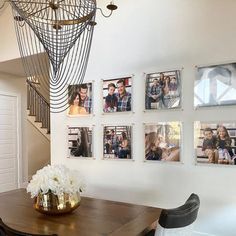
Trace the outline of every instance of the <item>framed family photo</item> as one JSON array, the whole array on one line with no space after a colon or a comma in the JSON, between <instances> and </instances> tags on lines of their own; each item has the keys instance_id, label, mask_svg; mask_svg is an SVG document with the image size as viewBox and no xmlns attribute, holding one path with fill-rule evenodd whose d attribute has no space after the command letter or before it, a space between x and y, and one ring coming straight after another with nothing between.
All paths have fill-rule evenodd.
<instances>
[{"instance_id":1,"label":"framed family photo","mask_svg":"<svg viewBox=\"0 0 236 236\"><path fill-rule=\"evenodd\" d=\"M106 113L123 112L127 112L132 111L132 77L122 77L124 78L119 78L108 80L103 80L103 112Z\"/></svg>"},{"instance_id":2,"label":"framed family photo","mask_svg":"<svg viewBox=\"0 0 236 236\"><path fill-rule=\"evenodd\" d=\"M123 126L118 125L114 126L104 126L103 139L103 159L132 159L132 127L130 126Z\"/></svg>"},{"instance_id":3,"label":"framed family photo","mask_svg":"<svg viewBox=\"0 0 236 236\"><path fill-rule=\"evenodd\" d=\"M181 123L179 122L157 122L159 123L151 124L146 124L144 125L145 135L144 142L145 140L145 160L148 161L161 161L176 162L180 162L181 158L180 156L181 152Z\"/></svg>"},{"instance_id":4,"label":"framed family photo","mask_svg":"<svg viewBox=\"0 0 236 236\"><path fill-rule=\"evenodd\" d=\"M85 84L73 85L69 85L68 88L68 108L67 113L69 116L73 116L88 115L92 113L93 112L92 99L93 96L92 83L83 83Z\"/></svg>"},{"instance_id":5,"label":"framed family photo","mask_svg":"<svg viewBox=\"0 0 236 236\"><path fill-rule=\"evenodd\" d=\"M227 64L212 65L210 66L196 67L196 76L194 88L194 108L202 107L217 106L232 105L236 105L236 63L229 63Z\"/></svg>"},{"instance_id":6,"label":"framed family photo","mask_svg":"<svg viewBox=\"0 0 236 236\"><path fill-rule=\"evenodd\" d=\"M196 155L196 162L206 164L228 164L235 165L236 163L236 122L229 122L225 121L215 122L204 122L196 121L194 124L194 144Z\"/></svg>"},{"instance_id":7,"label":"framed family photo","mask_svg":"<svg viewBox=\"0 0 236 236\"><path fill-rule=\"evenodd\" d=\"M171 70L173 71L155 72L157 73L146 74L145 83L145 110L154 110L167 109L180 108L181 106L181 94L182 90L181 77L181 70Z\"/></svg>"},{"instance_id":8,"label":"framed family photo","mask_svg":"<svg viewBox=\"0 0 236 236\"><path fill-rule=\"evenodd\" d=\"M81 158L79 157L88 158L92 158L93 156L93 143L92 145L93 137L93 128L91 127L84 127L72 126L68 126L68 156L69 158L76 157Z\"/></svg>"}]
</instances>

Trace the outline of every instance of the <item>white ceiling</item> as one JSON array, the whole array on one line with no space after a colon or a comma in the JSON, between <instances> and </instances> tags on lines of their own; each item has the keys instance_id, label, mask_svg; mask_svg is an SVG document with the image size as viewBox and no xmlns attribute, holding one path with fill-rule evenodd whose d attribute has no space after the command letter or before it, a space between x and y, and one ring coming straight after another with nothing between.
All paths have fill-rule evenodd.
<instances>
[{"instance_id":1,"label":"white ceiling","mask_svg":"<svg viewBox=\"0 0 236 236\"><path fill-rule=\"evenodd\" d=\"M0 73L4 73L20 77L26 77L24 70L24 69L21 58L15 58L17 59L7 60L9 61L0 62ZM38 60L42 62L43 60L44 62L44 66L47 65L49 66L48 57L46 53L39 53L41 54L36 54L26 58L30 61L38 62L38 64L34 64L34 68L39 72L43 69L44 71L46 67L42 68L40 62L39 64Z\"/></svg>"},{"instance_id":2,"label":"white ceiling","mask_svg":"<svg viewBox=\"0 0 236 236\"><path fill-rule=\"evenodd\" d=\"M5 9L6 9L9 4L8 2L3 2L6 0L0 0L0 16Z\"/></svg>"},{"instance_id":3,"label":"white ceiling","mask_svg":"<svg viewBox=\"0 0 236 236\"><path fill-rule=\"evenodd\" d=\"M0 62L0 73L4 73L14 75L14 76L25 77L24 69L22 63L21 58L17 58L17 59L10 60L2 62Z\"/></svg>"}]
</instances>

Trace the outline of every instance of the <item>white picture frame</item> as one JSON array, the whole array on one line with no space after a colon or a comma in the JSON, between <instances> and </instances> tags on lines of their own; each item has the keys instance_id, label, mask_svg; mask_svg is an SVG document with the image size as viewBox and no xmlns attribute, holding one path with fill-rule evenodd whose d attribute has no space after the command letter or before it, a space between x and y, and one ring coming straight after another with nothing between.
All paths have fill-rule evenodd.
<instances>
[{"instance_id":1,"label":"white picture frame","mask_svg":"<svg viewBox=\"0 0 236 236\"><path fill-rule=\"evenodd\" d=\"M182 127L182 122L178 121L168 121L164 122L162 121L152 123L143 123L144 135L144 162L175 163L182 163L183 142L183 138L182 136L183 132Z\"/></svg>"},{"instance_id":2,"label":"white picture frame","mask_svg":"<svg viewBox=\"0 0 236 236\"><path fill-rule=\"evenodd\" d=\"M66 112L68 117L72 118L88 116L94 116L94 81L90 81L92 82L88 82L80 84L68 85L68 107ZM84 98L84 102L83 100L82 98Z\"/></svg>"},{"instance_id":3,"label":"white picture frame","mask_svg":"<svg viewBox=\"0 0 236 236\"><path fill-rule=\"evenodd\" d=\"M206 165L216 166L229 165L231 166L236 164L236 121L194 121L194 139L195 161L196 165Z\"/></svg>"},{"instance_id":4,"label":"white picture frame","mask_svg":"<svg viewBox=\"0 0 236 236\"><path fill-rule=\"evenodd\" d=\"M67 134L68 154L68 158L85 159L95 159L94 156L94 126L82 125L84 126L74 125L68 125L67 128Z\"/></svg>"},{"instance_id":5,"label":"white picture frame","mask_svg":"<svg viewBox=\"0 0 236 236\"><path fill-rule=\"evenodd\" d=\"M105 160L122 160L129 161L127 160L133 161L133 125L113 124L104 124L103 126L102 124L103 134L103 141L102 154L103 152L102 159ZM123 145L124 137L123 133L125 133L126 138L127 140L127 144Z\"/></svg>"},{"instance_id":6,"label":"white picture frame","mask_svg":"<svg viewBox=\"0 0 236 236\"><path fill-rule=\"evenodd\" d=\"M103 115L120 114L129 114L133 112L133 81L134 75L130 75L126 76L123 76L110 79L103 79L101 80L102 86L102 90L101 94L102 98L102 113ZM126 91L130 94L130 98L128 102L129 104L125 110L125 106L122 106L121 103L123 103L119 98L119 91L118 87L119 87L118 83L119 81L122 86L122 79L124 82L124 86ZM109 88L111 87L115 90L114 93L113 98L109 93ZM118 105L110 105L112 106L107 105L110 99L113 103ZM116 100L114 103L114 99Z\"/></svg>"},{"instance_id":7,"label":"white picture frame","mask_svg":"<svg viewBox=\"0 0 236 236\"><path fill-rule=\"evenodd\" d=\"M163 70L156 72L148 73L144 73L144 78L145 82L144 86L145 90L144 107L144 112L154 111L169 110L177 110L182 108L182 76L183 68L179 69Z\"/></svg>"},{"instance_id":8,"label":"white picture frame","mask_svg":"<svg viewBox=\"0 0 236 236\"><path fill-rule=\"evenodd\" d=\"M236 62L231 62L227 63L223 63L199 66L195 66L195 71L194 94L194 108L199 109L205 107L229 106L236 105Z\"/></svg>"}]
</instances>

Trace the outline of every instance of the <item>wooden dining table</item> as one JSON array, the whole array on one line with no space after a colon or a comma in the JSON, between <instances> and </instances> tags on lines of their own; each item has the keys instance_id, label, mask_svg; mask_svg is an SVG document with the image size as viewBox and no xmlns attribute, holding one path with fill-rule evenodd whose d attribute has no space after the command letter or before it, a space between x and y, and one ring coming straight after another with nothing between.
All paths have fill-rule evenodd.
<instances>
[{"instance_id":1,"label":"wooden dining table","mask_svg":"<svg viewBox=\"0 0 236 236\"><path fill-rule=\"evenodd\" d=\"M16 190L0 193L0 216L5 224L13 228L24 232L38 234L56 234L59 236L104 236L108 235L115 236L124 236L143 235L149 230L149 226L159 218L161 210L160 208L151 207L120 202L110 201L86 197L82 197L80 206L76 210L71 213L58 216L51 216L42 214L34 210L33 205L33 201L25 189L18 189Z\"/></svg>"}]
</instances>

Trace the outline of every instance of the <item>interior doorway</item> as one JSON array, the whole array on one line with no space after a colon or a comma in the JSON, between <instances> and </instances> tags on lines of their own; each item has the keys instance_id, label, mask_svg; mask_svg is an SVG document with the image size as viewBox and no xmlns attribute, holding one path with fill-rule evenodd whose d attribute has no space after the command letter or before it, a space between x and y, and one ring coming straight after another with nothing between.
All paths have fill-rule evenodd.
<instances>
[{"instance_id":1,"label":"interior doorway","mask_svg":"<svg viewBox=\"0 0 236 236\"><path fill-rule=\"evenodd\" d=\"M19 119L18 116L17 101L18 99L16 95L10 95L0 92L0 192L2 192L18 188L19 178L19 144L18 146L19 140L19 130L18 123Z\"/></svg>"}]
</instances>

